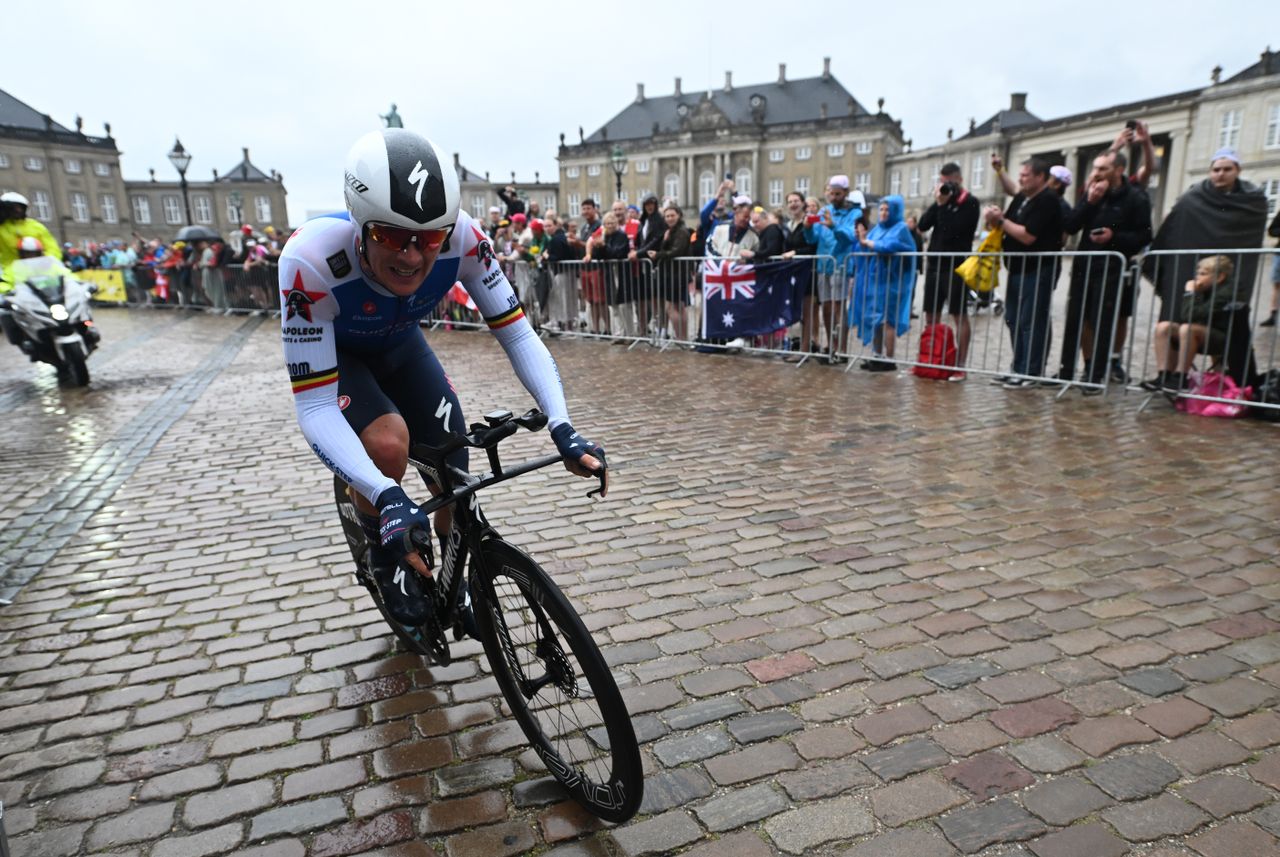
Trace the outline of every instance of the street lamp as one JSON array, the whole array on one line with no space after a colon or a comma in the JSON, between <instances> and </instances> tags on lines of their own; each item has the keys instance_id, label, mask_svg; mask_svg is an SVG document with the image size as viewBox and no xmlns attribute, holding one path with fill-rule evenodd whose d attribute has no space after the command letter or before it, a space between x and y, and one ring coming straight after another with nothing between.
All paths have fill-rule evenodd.
<instances>
[{"instance_id":1,"label":"street lamp","mask_svg":"<svg viewBox=\"0 0 1280 857\"><path fill-rule=\"evenodd\" d=\"M175 138L175 145L172 151L168 154L168 158L180 174L180 182L184 203L187 225L192 225L192 219L188 193L188 187L185 174L193 157L184 149L179 139Z\"/></svg>"},{"instance_id":2,"label":"street lamp","mask_svg":"<svg viewBox=\"0 0 1280 857\"><path fill-rule=\"evenodd\" d=\"M616 182L616 199L622 199L622 176L626 169L627 159L626 155L620 145L615 144L610 157L612 170L615 174Z\"/></svg>"}]
</instances>

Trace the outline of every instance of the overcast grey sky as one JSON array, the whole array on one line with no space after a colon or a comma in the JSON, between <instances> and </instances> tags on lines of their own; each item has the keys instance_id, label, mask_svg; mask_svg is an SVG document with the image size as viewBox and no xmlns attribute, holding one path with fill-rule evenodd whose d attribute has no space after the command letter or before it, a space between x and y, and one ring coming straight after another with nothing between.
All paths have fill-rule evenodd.
<instances>
[{"instance_id":1,"label":"overcast grey sky","mask_svg":"<svg viewBox=\"0 0 1280 857\"><path fill-rule=\"evenodd\" d=\"M579 124L589 134L628 104L642 81L649 96L669 94L678 75L686 92L720 88L729 69L736 85L774 81L781 61L792 79L820 75L823 55L832 56L832 74L872 111L879 96L918 147L941 142L950 126L959 133L1006 105L1010 91L1027 91L1030 111L1047 118L1205 85L1216 63L1229 75L1254 62L1268 43L1280 45L1280 20L1273 0L1245 0L1219 12L1207 3L941 3L723 2L699 4L653 0L626 3L416 2L301 2L184 4L123 0L107 3L52 1L7 11L9 42L24 59L8 63L0 87L70 128L79 113L91 135L110 121L128 179L175 175L165 156L177 135L193 156L189 175L205 178L236 165L246 145L256 166L284 174L291 224L301 223L307 212L341 207L341 165L347 148L396 102L407 126L430 136L472 170L499 178L555 175L559 132L576 141ZM17 34L41 33L40 47Z\"/></svg>"}]
</instances>

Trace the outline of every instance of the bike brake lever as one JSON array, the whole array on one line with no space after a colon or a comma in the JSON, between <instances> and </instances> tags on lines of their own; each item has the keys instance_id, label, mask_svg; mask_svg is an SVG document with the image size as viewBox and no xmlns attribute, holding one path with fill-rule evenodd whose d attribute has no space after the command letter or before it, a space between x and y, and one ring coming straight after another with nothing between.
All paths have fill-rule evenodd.
<instances>
[{"instance_id":1,"label":"bike brake lever","mask_svg":"<svg viewBox=\"0 0 1280 857\"><path fill-rule=\"evenodd\" d=\"M599 459L602 466L595 474L600 483L598 487L587 492L586 496L590 498L596 495L603 495L607 488L607 461L605 460L603 450L598 450L596 455Z\"/></svg>"},{"instance_id":2,"label":"bike brake lever","mask_svg":"<svg viewBox=\"0 0 1280 857\"><path fill-rule=\"evenodd\" d=\"M423 558L428 570L434 569L434 547L431 535L419 528L414 528L407 535L407 540L411 549L416 552Z\"/></svg>"}]
</instances>

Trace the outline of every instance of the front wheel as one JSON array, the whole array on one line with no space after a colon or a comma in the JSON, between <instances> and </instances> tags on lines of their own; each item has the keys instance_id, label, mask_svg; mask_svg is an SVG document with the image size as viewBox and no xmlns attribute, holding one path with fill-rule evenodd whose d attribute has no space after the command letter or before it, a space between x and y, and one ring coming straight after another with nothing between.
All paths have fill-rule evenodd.
<instances>
[{"instance_id":1,"label":"front wheel","mask_svg":"<svg viewBox=\"0 0 1280 857\"><path fill-rule=\"evenodd\" d=\"M67 345L63 352L68 380L74 386L83 387L88 385L90 380L89 371L87 365L87 356L82 343L74 342Z\"/></svg>"},{"instance_id":2,"label":"front wheel","mask_svg":"<svg viewBox=\"0 0 1280 857\"><path fill-rule=\"evenodd\" d=\"M632 723L609 667L579 616L549 576L525 553L498 538L484 539L472 567L472 592L477 623L486 654L503 695L532 746L549 770L582 806L602 820L619 823L631 818L640 806L643 793L642 762Z\"/></svg>"}]
</instances>

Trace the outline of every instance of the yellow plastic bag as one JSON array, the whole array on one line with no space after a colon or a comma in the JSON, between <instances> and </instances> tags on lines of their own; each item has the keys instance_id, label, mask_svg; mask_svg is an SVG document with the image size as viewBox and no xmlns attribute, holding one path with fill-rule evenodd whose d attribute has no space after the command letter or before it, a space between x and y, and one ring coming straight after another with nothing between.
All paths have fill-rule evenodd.
<instances>
[{"instance_id":1,"label":"yellow plastic bag","mask_svg":"<svg viewBox=\"0 0 1280 857\"><path fill-rule=\"evenodd\" d=\"M998 282L999 258L995 255L976 255L968 258L957 266L956 272L970 288L980 293L991 292ZM998 228L990 230L977 250L981 254L998 254L1002 251L1003 231Z\"/></svg>"}]
</instances>

